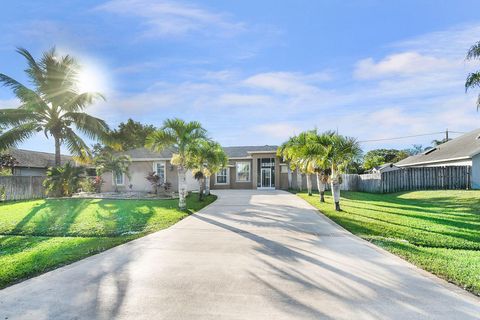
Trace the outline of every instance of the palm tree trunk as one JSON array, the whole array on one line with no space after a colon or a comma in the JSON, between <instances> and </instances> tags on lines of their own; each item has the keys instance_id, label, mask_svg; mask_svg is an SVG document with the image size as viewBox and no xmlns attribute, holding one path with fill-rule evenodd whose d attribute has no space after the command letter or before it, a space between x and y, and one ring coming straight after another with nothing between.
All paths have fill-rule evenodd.
<instances>
[{"instance_id":1,"label":"palm tree trunk","mask_svg":"<svg viewBox=\"0 0 480 320\"><path fill-rule=\"evenodd\" d=\"M60 151L61 146L60 139L59 137L55 135L54 137L55 145L55 166L60 166L61 164L61 149Z\"/></svg>"},{"instance_id":2,"label":"palm tree trunk","mask_svg":"<svg viewBox=\"0 0 480 320\"><path fill-rule=\"evenodd\" d=\"M112 172L113 178L114 187L114 191L118 193L118 187L117 183L116 174L113 170Z\"/></svg>"},{"instance_id":3,"label":"palm tree trunk","mask_svg":"<svg viewBox=\"0 0 480 320\"><path fill-rule=\"evenodd\" d=\"M292 172L289 166L287 166L287 170L288 182L288 189L292 189Z\"/></svg>"},{"instance_id":4,"label":"palm tree trunk","mask_svg":"<svg viewBox=\"0 0 480 320\"><path fill-rule=\"evenodd\" d=\"M210 194L210 176L206 176L205 179L205 196L211 195Z\"/></svg>"},{"instance_id":5,"label":"palm tree trunk","mask_svg":"<svg viewBox=\"0 0 480 320\"><path fill-rule=\"evenodd\" d=\"M199 182L199 201L202 201L203 200L204 188L205 179L203 178L202 178L198 180Z\"/></svg>"},{"instance_id":6,"label":"palm tree trunk","mask_svg":"<svg viewBox=\"0 0 480 320\"><path fill-rule=\"evenodd\" d=\"M311 196L312 194L312 185L311 174L307 173L306 175L307 189L308 195Z\"/></svg>"},{"instance_id":7,"label":"palm tree trunk","mask_svg":"<svg viewBox=\"0 0 480 320\"><path fill-rule=\"evenodd\" d=\"M323 183L321 175L318 172L316 175L317 183L317 187L319 192L320 198L320 202L325 202L324 197L325 188L325 184Z\"/></svg>"},{"instance_id":8,"label":"palm tree trunk","mask_svg":"<svg viewBox=\"0 0 480 320\"><path fill-rule=\"evenodd\" d=\"M186 176L185 169L183 165L179 165L178 168L178 178L179 198L179 206L180 210L186 210L187 208L186 203L187 189Z\"/></svg>"},{"instance_id":9,"label":"palm tree trunk","mask_svg":"<svg viewBox=\"0 0 480 320\"><path fill-rule=\"evenodd\" d=\"M297 177L296 175L297 181L297 189L300 191L302 191L303 187L302 189L302 176L301 172L297 169L296 168L297 172Z\"/></svg>"},{"instance_id":10,"label":"palm tree trunk","mask_svg":"<svg viewBox=\"0 0 480 320\"><path fill-rule=\"evenodd\" d=\"M338 175L335 170L336 169L332 168L332 182L331 180L332 193L335 205L335 210L337 211L341 211L340 204L340 185L338 177Z\"/></svg>"}]
</instances>

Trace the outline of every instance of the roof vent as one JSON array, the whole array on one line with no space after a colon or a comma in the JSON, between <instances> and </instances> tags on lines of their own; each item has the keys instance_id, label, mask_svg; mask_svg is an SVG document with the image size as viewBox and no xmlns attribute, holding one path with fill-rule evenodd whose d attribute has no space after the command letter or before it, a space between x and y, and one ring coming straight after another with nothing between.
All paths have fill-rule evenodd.
<instances>
[{"instance_id":1,"label":"roof vent","mask_svg":"<svg viewBox=\"0 0 480 320\"><path fill-rule=\"evenodd\" d=\"M436 150L438 149L436 148L432 148L424 152L424 155L427 155Z\"/></svg>"}]
</instances>

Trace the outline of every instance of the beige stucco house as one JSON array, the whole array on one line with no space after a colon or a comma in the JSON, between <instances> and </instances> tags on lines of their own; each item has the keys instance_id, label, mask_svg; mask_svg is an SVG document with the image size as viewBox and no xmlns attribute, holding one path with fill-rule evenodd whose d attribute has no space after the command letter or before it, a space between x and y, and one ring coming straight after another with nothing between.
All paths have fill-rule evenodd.
<instances>
[{"instance_id":1,"label":"beige stucco house","mask_svg":"<svg viewBox=\"0 0 480 320\"><path fill-rule=\"evenodd\" d=\"M229 159L227 167L210 178L210 189L288 189L288 172L287 165L281 162L280 158L276 156L277 146L245 146L223 147ZM175 150L166 150L160 153L151 151L145 148L137 148L123 153L131 157L132 163L129 168L130 178L125 175L119 175L115 177L120 190L143 191L151 191L153 186L145 179L149 173L156 172L164 182L170 182L173 191L178 191L178 181L177 168L169 162ZM114 191L114 186L112 173L105 173L102 177L104 181L102 191ZM188 191L198 190L198 184L190 171L187 175Z\"/></svg>"}]
</instances>

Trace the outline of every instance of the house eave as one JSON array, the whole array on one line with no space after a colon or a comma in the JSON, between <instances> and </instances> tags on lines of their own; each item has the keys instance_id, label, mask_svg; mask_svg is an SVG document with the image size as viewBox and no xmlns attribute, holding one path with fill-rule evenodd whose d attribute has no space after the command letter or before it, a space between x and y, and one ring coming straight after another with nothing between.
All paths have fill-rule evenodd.
<instances>
[{"instance_id":1,"label":"house eave","mask_svg":"<svg viewBox=\"0 0 480 320\"><path fill-rule=\"evenodd\" d=\"M438 163L455 161L462 160L469 160L473 158L470 156L465 156L463 157L452 158L437 160L425 161L417 162L406 164L395 164L395 166L399 167L403 167L421 165Z\"/></svg>"}]
</instances>

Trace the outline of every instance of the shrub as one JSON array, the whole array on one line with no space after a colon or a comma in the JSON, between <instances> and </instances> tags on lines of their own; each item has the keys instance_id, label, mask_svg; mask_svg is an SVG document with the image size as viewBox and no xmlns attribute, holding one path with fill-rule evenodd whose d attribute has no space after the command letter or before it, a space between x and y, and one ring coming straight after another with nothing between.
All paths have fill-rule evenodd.
<instances>
[{"instance_id":1,"label":"shrub","mask_svg":"<svg viewBox=\"0 0 480 320\"><path fill-rule=\"evenodd\" d=\"M47 174L43 184L44 184L48 196L53 196L57 197L66 196L70 196L77 191L80 187L82 182L85 178L83 177L84 171L84 167L76 167L69 163L67 163L63 166L52 167L47 170Z\"/></svg>"}]
</instances>

